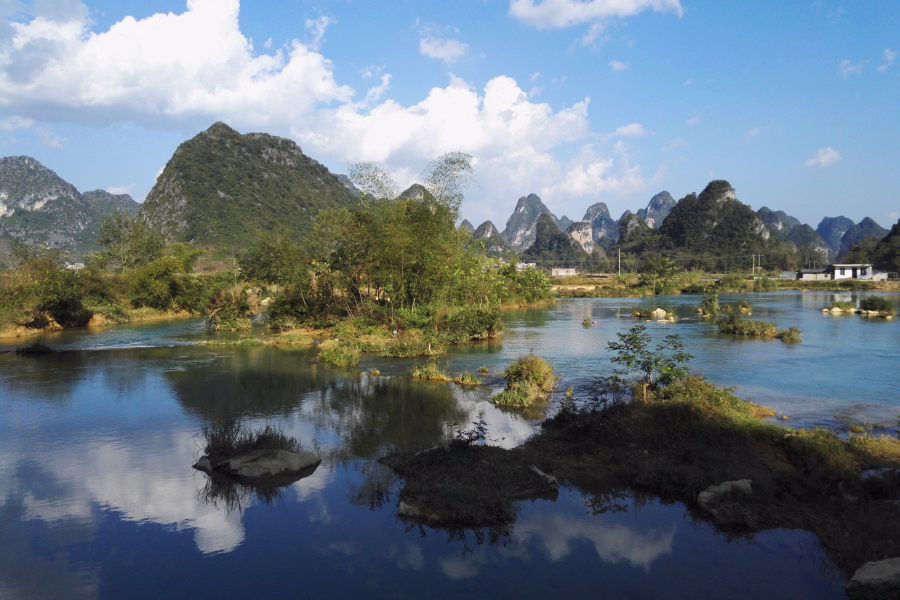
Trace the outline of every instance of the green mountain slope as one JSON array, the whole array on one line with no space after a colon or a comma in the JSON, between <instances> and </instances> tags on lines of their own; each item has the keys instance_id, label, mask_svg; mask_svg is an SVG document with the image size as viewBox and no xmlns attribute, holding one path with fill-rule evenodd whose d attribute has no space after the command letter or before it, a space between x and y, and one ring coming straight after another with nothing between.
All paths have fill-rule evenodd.
<instances>
[{"instance_id":1,"label":"green mountain slope","mask_svg":"<svg viewBox=\"0 0 900 600\"><path fill-rule=\"evenodd\" d=\"M871 237L865 239L853 247L841 257L841 262L854 263L872 263L875 269L892 272L900 272L900 222L899 220L881 240Z\"/></svg>"},{"instance_id":2,"label":"green mountain slope","mask_svg":"<svg viewBox=\"0 0 900 600\"><path fill-rule=\"evenodd\" d=\"M828 244L834 253L841 252L841 239L848 230L856 224L847 217L841 216L836 217L824 217L815 230Z\"/></svg>"},{"instance_id":3,"label":"green mountain slope","mask_svg":"<svg viewBox=\"0 0 900 600\"><path fill-rule=\"evenodd\" d=\"M134 214L138 212L139 205L128 195L116 195L100 190L80 194L77 189L35 159L25 156L0 158L0 235L10 241L14 241L68 251L73 259L83 258L86 253L100 249L97 239L100 222L118 209Z\"/></svg>"},{"instance_id":4,"label":"green mountain slope","mask_svg":"<svg viewBox=\"0 0 900 600\"><path fill-rule=\"evenodd\" d=\"M873 219L867 217L847 230L841 238L840 251L843 254L870 237L879 240L883 238L887 235L888 231L876 223Z\"/></svg>"},{"instance_id":5,"label":"green mountain slope","mask_svg":"<svg viewBox=\"0 0 900 600\"><path fill-rule=\"evenodd\" d=\"M786 239L793 229L797 226L801 224L799 220L789 215L783 211L774 211L764 206L760 208L757 212L765 223L770 226L773 233L780 239Z\"/></svg>"},{"instance_id":6,"label":"green mountain slope","mask_svg":"<svg viewBox=\"0 0 900 600\"><path fill-rule=\"evenodd\" d=\"M556 220L548 213L543 213L538 218L535 225L535 241L521 256L522 262L536 262L539 266L558 267L575 267L585 265L591 259L579 243L564 233L560 231L556 224Z\"/></svg>"},{"instance_id":7,"label":"green mountain slope","mask_svg":"<svg viewBox=\"0 0 900 600\"><path fill-rule=\"evenodd\" d=\"M140 214L150 225L164 233L169 240L226 248L243 248L251 245L259 232L283 227L300 232L309 231L316 215L323 210L350 206L359 199L339 178L318 162L305 155L294 141L261 133L241 134L220 122L179 146L148 195Z\"/></svg>"}]
</instances>

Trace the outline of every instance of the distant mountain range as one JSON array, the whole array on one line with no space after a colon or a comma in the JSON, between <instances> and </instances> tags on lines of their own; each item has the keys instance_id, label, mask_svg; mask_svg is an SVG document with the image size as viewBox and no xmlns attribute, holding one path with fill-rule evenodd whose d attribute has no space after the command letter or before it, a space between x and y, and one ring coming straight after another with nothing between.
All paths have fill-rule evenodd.
<instances>
[{"instance_id":1,"label":"distant mountain range","mask_svg":"<svg viewBox=\"0 0 900 600\"><path fill-rule=\"evenodd\" d=\"M73 186L36 160L26 156L0 158L0 237L13 241L68 251L76 259L92 251L99 249L97 238L100 222L118 210L136 214L141 206L126 194L117 195L101 190L97 190L81 193Z\"/></svg>"},{"instance_id":2,"label":"distant mountain range","mask_svg":"<svg viewBox=\"0 0 900 600\"><path fill-rule=\"evenodd\" d=\"M0 158L0 246L11 240L66 250L76 259L98 248L97 235L101 221L119 210L139 215L149 224L164 233L168 239L211 248L243 249L252 244L258 232L283 228L300 233L308 232L320 210L353 206L360 194L345 175L336 175L307 155L291 140L262 133L241 134L223 123L217 123L178 147L142 206L126 194L114 195L99 189L83 193L32 158L24 156ZM754 212L741 203L734 204L734 189L726 182L713 182L699 195L689 195L677 202L666 190L654 195L645 207L613 219L606 204L599 202L588 207L580 221L555 216L536 193L520 197L502 232L489 220L476 227L464 220L461 226L469 229L491 257L524 252L535 244L540 217L545 214L541 256L546 257L549 248L564 248L573 257L576 253L559 239L550 224L589 255L617 244L635 244L657 230L678 244L714 246L719 235L723 248L749 231L756 237L744 241L775 239L793 246L804 259L823 263L860 246L872 247L889 233L868 216L857 224L843 216L823 218L816 229L781 211L763 207ZM416 199L424 190L414 185L403 193L404 198ZM723 227L723 221L737 229Z\"/></svg>"},{"instance_id":3,"label":"distant mountain range","mask_svg":"<svg viewBox=\"0 0 900 600\"><path fill-rule=\"evenodd\" d=\"M668 191L662 191L651 198L646 208L639 209L634 213L627 209L618 220L613 219L605 203L601 202L590 205L581 221L572 223L567 217L557 218L535 193L520 198L503 231L499 233L492 222L487 221L475 229L465 220L476 239L492 239L489 245L493 255L503 255L511 250L522 252L534 244L537 223L540 216L546 213L560 230L580 244L583 250L589 254L596 248L606 249L619 242L621 233L626 231L630 238L639 237L646 231L659 229L678 204ZM858 224L843 216L824 218L815 229L783 211L775 211L764 206L755 212L753 227L765 237L771 236L792 245L804 257L823 265L865 240L883 238L889 232L867 216ZM733 189L729 187L717 201L733 200Z\"/></svg>"}]
</instances>

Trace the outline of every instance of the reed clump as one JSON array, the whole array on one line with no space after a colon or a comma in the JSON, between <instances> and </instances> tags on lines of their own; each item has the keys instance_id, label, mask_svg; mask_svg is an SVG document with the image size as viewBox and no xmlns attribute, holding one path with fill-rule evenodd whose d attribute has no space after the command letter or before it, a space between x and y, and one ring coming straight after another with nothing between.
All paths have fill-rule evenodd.
<instances>
[{"instance_id":1,"label":"reed clump","mask_svg":"<svg viewBox=\"0 0 900 600\"><path fill-rule=\"evenodd\" d=\"M302 447L296 438L285 435L281 428L267 423L262 429L252 430L239 421L230 420L222 423L204 423L201 428L201 435L205 443L204 453L212 459L224 459L249 453L258 450L285 450L293 452L299 452Z\"/></svg>"},{"instance_id":2,"label":"reed clump","mask_svg":"<svg viewBox=\"0 0 900 600\"><path fill-rule=\"evenodd\" d=\"M464 372L452 380L457 384L464 385L479 385L481 382L475 375L467 372Z\"/></svg>"}]
</instances>

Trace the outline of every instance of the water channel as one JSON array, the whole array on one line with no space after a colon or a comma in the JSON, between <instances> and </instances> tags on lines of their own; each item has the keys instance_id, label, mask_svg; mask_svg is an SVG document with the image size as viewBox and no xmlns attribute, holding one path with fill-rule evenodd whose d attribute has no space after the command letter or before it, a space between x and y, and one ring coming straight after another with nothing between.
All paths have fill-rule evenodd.
<instances>
[{"instance_id":1,"label":"water channel","mask_svg":"<svg viewBox=\"0 0 900 600\"><path fill-rule=\"evenodd\" d=\"M529 437L539 422L531 415L502 412L487 401L502 385L496 376L473 390L405 378L413 360L366 358L354 369L335 369L315 361L315 349L219 348L193 345L209 336L194 319L52 335L40 340L61 352L34 357L0 353L0 598L213 598L320 595L339 598L573 597L652 598L844 598L843 585L814 536L804 531L774 530L747 536L725 535L681 505L620 490L561 490L557 499L523 502L516 522L499 538L413 526L396 517L396 481L376 459L394 447L426 446L447 438L459 425L483 418L493 443L511 447ZM844 428L855 423L882 424L886 433L895 432L900 399L900 322L820 313L831 300L851 298L828 293L748 294L754 317L803 330L803 344L729 337L695 314L698 296L562 300L555 307L507 312L502 340L459 348L440 359L452 374L487 366L496 375L514 358L530 351L549 359L562 377L560 387L574 386L577 394L611 369L605 343L635 324L629 309L638 304L675 309L677 323L645 323L654 337L678 332L695 358L691 365L716 383L738 386L736 394L776 408L793 425ZM190 468L200 451L199 428L203 422L241 416L255 424L276 423L325 457L322 466L269 502L250 497L244 510L230 510L205 492L207 476ZM585 316L597 324L583 327Z\"/></svg>"}]
</instances>

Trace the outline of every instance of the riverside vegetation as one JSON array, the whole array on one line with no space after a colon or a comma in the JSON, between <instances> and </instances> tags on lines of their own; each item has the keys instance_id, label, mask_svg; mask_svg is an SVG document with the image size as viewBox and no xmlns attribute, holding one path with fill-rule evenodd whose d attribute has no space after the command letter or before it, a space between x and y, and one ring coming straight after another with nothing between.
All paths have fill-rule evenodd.
<instances>
[{"instance_id":1,"label":"riverside vegetation","mask_svg":"<svg viewBox=\"0 0 900 600\"><path fill-rule=\"evenodd\" d=\"M0 303L0 327L13 335L74 326L120 323L156 316L203 314L210 329L228 331L248 330L264 311L271 331L303 334L312 329L329 336L320 346L320 358L338 366L354 366L364 352L400 357L439 356L449 345L496 337L501 331L500 307L549 301L551 281L538 269L517 270L515 264L487 258L465 228L456 227L464 187L474 179L469 156L454 152L431 163L423 182L398 195L395 184L375 165L354 165L350 174L362 194L354 207L320 211L311 232L300 240L287 230L262 234L230 270L198 274L193 272L201 251L185 244L169 243L139 218L120 212L102 224L100 240L104 249L90 256L85 269L76 272L63 268L63 253L20 246L16 249L13 268L0 271L4 293Z\"/></svg>"},{"instance_id":2,"label":"riverside vegetation","mask_svg":"<svg viewBox=\"0 0 900 600\"><path fill-rule=\"evenodd\" d=\"M689 358L676 334L654 344L641 324L607 345L617 368L613 376L601 379L586 396L563 399L559 412L542 422L539 434L512 451L488 445L484 428L473 438L462 432L445 449L395 452L381 460L401 477L400 499L434 526L456 531L462 528L488 528L492 538L502 537L516 517L519 499L549 493L546 476L551 473L560 483L590 489L630 488L636 494L647 492L658 495L665 501L685 501L695 519L711 520L730 535L752 537L754 532L774 528L799 528L816 533L837 568L846 576L866 562L900 555L900 522L895 517L900 489L900 442L894 437L852 433L845 439L823 429L797 430L762 421L775 412L735 396L732 389L716 386L688 370ZM733 492L701 506L697 497L710 486L746 479L750 481L749 489ZM864 590L858 597L892 597L891 593L867 596Z\"/></svg>"}]
</instances>

